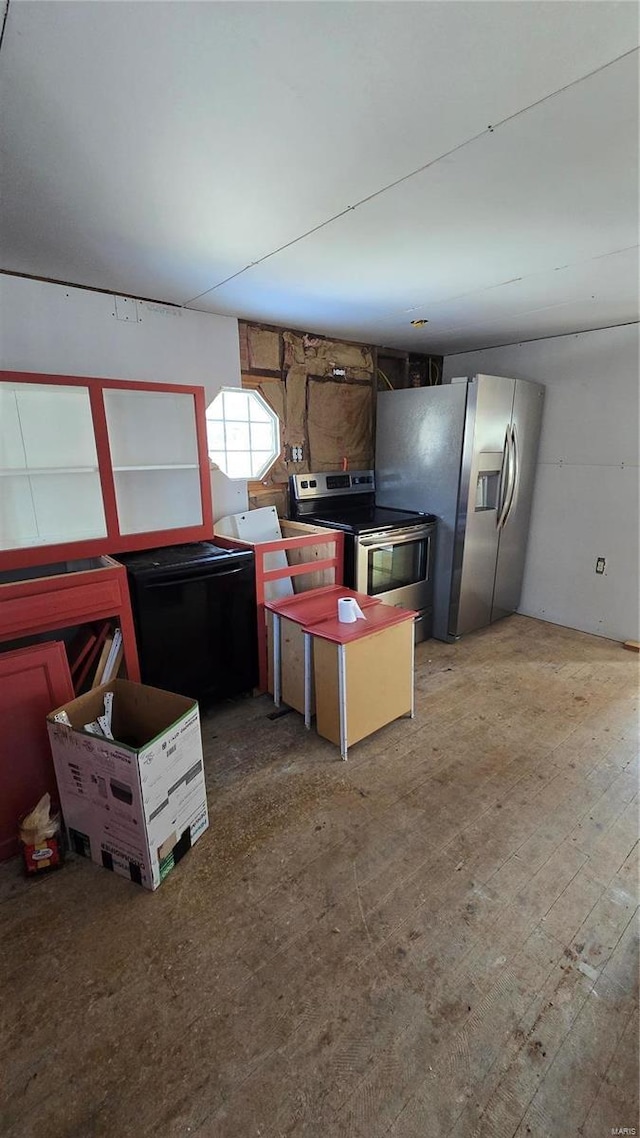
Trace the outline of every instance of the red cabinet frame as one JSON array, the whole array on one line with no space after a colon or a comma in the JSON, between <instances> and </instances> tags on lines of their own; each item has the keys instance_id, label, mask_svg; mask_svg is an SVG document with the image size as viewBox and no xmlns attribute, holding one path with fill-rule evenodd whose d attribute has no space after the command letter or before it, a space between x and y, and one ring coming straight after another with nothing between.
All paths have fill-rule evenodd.
<instances>
[{"instance_id":1,"label":"red cabinet frame","mask_svg":"<svg viewBox=\"0 0 640 1138\"><path fill-rule=\"evenodd\" d=\"M314 574L327 570L333 572L333 585L341 585L343 581L344 565L344 533L340 531L289 523L299 529L306 528L314 531L300 536L288 537L268 542L255 543L215 534L215 544L228 548L251 549L255 555L257 621L259 677L257 692L262 693L269 689L269 678L265 586L268 582L286 579L292 580L298 576ZM266 558L271 552L308 550L311 555L310 560L276 569L265 569ZM333 554L313 560L313 547L324 547L333 545Z\"/></svg>"},{"instance_id":2,"label":"red cabinet frame","mask_svg":"<svg viewBox=\"0 0 640 1138\"><path fill-rule=\"evenodd\" d=\"M107 556L102 556L102 566L79 571L42 576L0 584L0 643L17 640L37 634L111 618L117 618L123 637L123 655L128 678L135 681L140 681L140 674L135 632L125 567Z\"/></svg>"},{"instance_id":3,"label":"red cabinet frame","mask_svg":"<svg viewBox=\"0 0 640 1138\"><path fill-rule=\"evenodd\" d=\"M207 447L204 388L197 386L95 378L91 377L0 371L0 381L87 387L89 392L107 529L107 536L100 538L50 545L32 546L0 551L0 570L8 570L127 551L213 539L213 519L209 460ZM115 486L103 394L105 388L114 388L190 395L194 398L203 524L167 530L120 535Z\"/></svg>"}]
</instances>

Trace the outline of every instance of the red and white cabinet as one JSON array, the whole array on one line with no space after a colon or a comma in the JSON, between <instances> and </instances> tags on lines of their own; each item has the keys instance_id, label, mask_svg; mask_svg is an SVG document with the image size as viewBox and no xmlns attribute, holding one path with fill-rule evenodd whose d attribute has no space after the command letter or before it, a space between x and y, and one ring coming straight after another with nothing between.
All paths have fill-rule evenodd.
<instances>
[{"instance_id":1,"label":"red and white cabinet","mask_svg":"<svg viewBox=\"0 0 640 1138\"><path fill-rule=\"evenodd\" d=\"M213 527L203 388L198 387L5 372L0 372L0 569L20 568L68 559L211 538Z\"/></svg>"},{"instance_id":2,"label":"red and white cabinet","mask_svg":"<svg viewBox=\"0 0 640 1138\"><path fill-rule=\"evenodd\" d=\"M111 619L122 630L125 668L130 679L140 679L126 570L107 554L212 538L213 524L203 388L194 387L0 371L0 717L3 737L0 753L0 860L15 852L18 819L47 790L56 791L46 735L44 715L73 695L64 642L67 630Z\"/></svg>"}]
</instances>

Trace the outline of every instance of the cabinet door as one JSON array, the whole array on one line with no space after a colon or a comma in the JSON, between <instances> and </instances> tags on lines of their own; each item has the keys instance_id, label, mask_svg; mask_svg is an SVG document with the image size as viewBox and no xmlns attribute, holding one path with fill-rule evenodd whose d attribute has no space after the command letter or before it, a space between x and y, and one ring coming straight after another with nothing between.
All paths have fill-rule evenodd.
<instances>
[{"instance_id":1,"label":"cabinet door","mask_svg":"<svg viewBox=\"0 0 640 1138\"><path fill-rule=\"evenodd\" d=\"M0 551L35 546L46 546L107 537L107 531L88 387L4 382L0 386Z\"/></svg>"},{"instance_id":2,"label":"cabinet door","mask_svg":"<svg viewBox=\"0 0 640 1138\"><path fill-rule=\"evenodd\" d=\"M24 649L0 654L0 720L2 727L0 734L0 861L18 852L17 832L19 819L32 809L43 794L49 791L54 801L58 796L45 719L46 714L75 697L64 646L61 642L49 642Z\"/></svg>"},{"instance_id":3,"label":"cabinet door","mask_svg":"<svg viewBox=\"0 0 640 1138\"><path fill-rule=\"evenodd\" d=\"M104 387L104 401L113 472L120 535L167 531L203 525L203 516L197 436L195 399L191 392L164 392Z\"/></svg>"}]
</instances>

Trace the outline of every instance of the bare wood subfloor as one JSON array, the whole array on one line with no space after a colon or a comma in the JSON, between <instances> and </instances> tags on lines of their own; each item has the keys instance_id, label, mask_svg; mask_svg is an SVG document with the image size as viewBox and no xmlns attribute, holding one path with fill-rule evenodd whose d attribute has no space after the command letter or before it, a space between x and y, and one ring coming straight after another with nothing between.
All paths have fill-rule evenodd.
<instances>
[{"instance_id":1,"label":"bare wood subfloor","mask_svg":"<svg viewBox=\"0 0 640 1138\"><path fill-rule=\"evenodd\" d=\"M271 721L267 697L235 703L208 716L204 723L212 828L153 895L76 857L57 875L26 884L14 862L0 870L2 937L0 1131L5 1138L175 1138L282 1138L299 1135L359 1138L596 1138L616 1127L638 1127L638 944L637 915L638 665L618 644L515 616L452 647L431 641L417 650L417 718L399 721L353 748L346 764L293 713Z\"/></svg>"}]
</instances>

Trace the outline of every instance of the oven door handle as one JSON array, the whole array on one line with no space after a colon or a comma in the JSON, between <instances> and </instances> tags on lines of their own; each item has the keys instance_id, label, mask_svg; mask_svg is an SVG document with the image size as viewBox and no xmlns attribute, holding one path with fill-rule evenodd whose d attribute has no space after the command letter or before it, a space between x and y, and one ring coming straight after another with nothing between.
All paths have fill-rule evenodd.
<instances>
[{"instance_id":1,"label":"oven door handle","mask_svg":"<svg viewBox=\"0 0 640 1138\"><path fill-rule=\"evenodd\" d=\"M431 537L431 530L423 530L401 535L390 531L388 538L384 538L380 535L365 537L359 537L357 540L359 546L370 551L392 547L411 543L426 542L430 541Z\"/></svg>"}]
</instances>

